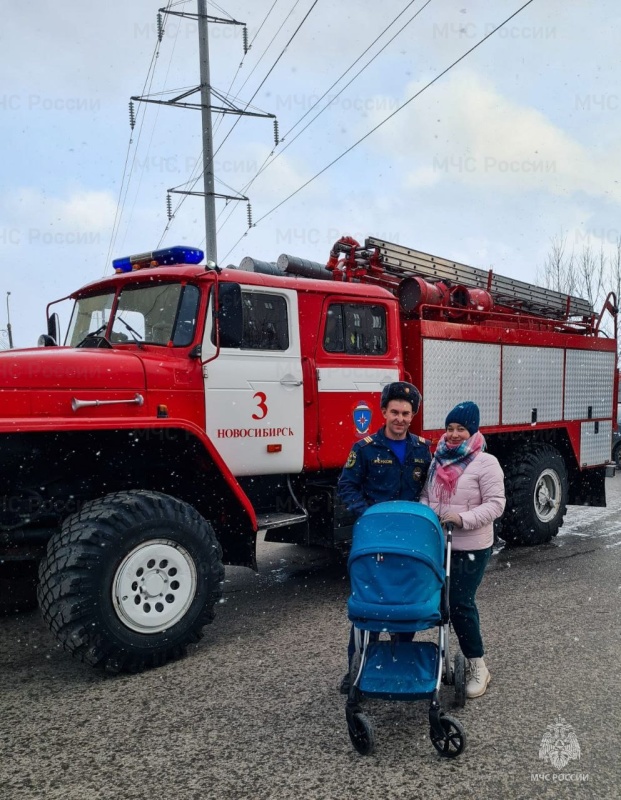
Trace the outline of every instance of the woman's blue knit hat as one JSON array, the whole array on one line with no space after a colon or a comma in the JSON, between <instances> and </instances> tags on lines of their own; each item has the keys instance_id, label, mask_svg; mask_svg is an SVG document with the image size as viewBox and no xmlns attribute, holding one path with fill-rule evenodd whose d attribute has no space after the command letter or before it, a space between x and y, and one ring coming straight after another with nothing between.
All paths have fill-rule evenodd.
<instances>
[{"instance_id":1,"label":"woman's blue knit hat","mask_svg":"<svg viewBox=\"0 0 621 800\"><path fill-rule=\"evenodd\" d=\"M471 436L479 430L480 413L477 405L471 401L464 401L453 408L446 417L445 428L451 423L455 423L460 425L467 429Z\"/></svg>"}]
</instances>

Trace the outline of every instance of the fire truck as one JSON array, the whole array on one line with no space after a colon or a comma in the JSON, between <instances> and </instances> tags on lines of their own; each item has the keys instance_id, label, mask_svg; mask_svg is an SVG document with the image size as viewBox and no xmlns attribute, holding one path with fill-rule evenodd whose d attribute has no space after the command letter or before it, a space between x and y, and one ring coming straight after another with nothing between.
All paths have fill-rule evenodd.
<instances>
[{"instance_id":1,"label":"fire truck","mask_svg":"<svg viewBox=\"0 0 621 800\"><path fill-rule=\"evenodd\" d=\"M488 450L499 458L506 476L507 506L498 534L511 545L547 543L559 531L568 504L605 505L605 477L616 420L617 375L616 298L610 293L599 314L584 300L370 237L361 244L345 236L333 246L326 264L284 254L272 263L247 257L234 267L202 266L203 252L179 246L114 261L114 272L72 293L73 309L63 346L53 302L47 307L48 331L35 348L0 353L0 559L6 564L38 565L37 596L44 620L63 647L83 662L115 672L141 670L180 656L213 618L221 594L225 563L254 568L257 533L265 531L265 540L346 549L352 534L353 517L337 498L336 482L353 442L381 427L380 392L387 383L405 378L420 387L423 400L411 430L437 443L447 411L460 400L477 402Z\"/></svg>"}]
</instances>

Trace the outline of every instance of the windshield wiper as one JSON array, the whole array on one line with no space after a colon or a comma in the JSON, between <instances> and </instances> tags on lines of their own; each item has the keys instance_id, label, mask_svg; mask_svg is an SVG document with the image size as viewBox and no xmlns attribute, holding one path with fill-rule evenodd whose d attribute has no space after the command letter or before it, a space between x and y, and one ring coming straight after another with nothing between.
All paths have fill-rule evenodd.
<instances>
[{"instance_id":1,"label":"windshield wiper","mask_svg":"<svg viewBox=\"0 0 621 800\"><path fill-rule=\"evenodd\" d=\"M122 323L130 333L134 341L140 349L144 349L144 344L142 338L138 332L133 329L120 315L115 318Z\"/></svg>"},{"instance_id":2,"label":"windshield wiper","mask_svg":"<svg viewBox=\"0 0 621 800\"><path fill-rule=\"evenodd\" d=\"M106 322L93 332L88 332L84 338L78 342L75 346L76 348L83 347L86 342L93 341L101 341L106 342L107 346L112 347L108 341L105 337L99 336L107 327L108 323Z\"/></svg>"}]
</instances>

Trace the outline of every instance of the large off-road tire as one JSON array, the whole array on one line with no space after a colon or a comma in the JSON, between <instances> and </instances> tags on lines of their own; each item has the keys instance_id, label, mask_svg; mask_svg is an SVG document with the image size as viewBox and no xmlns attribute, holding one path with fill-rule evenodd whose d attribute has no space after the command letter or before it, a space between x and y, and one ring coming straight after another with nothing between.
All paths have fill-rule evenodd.
<instances>
[{"instance_id":1,"label":"large off-road tire","mask_svg":"<svg viewBox=\"0 0 621 800\"><path fill-rule=\"evenodd\" d=\"M548 542L557 534L567 510L568 484L567 470L563 459L558 451L550 445L544 444L532 445L514 453L511 462L505 466L506 507L502 520L502 537L508 544L533 545Z\"/></svg>"},{"instance_id":2,"label":"large off-road tire","mask_svg":"<svg viewBox=\"0 0 621 800\"><path fill-rule=\"evenodd\" d=\"M49 541L46 555L39 568L38 600L44 619L59 642L82 662L114 672L138 672L184 655L187 644L200 640L203 626L213 620L215 604L221 596L224 574L221 549L210 524L189 505L167 495L150 491L139 490L115 493L85 504L81 511L67 518L59 532Z\"/></svg>"}]
</instances>

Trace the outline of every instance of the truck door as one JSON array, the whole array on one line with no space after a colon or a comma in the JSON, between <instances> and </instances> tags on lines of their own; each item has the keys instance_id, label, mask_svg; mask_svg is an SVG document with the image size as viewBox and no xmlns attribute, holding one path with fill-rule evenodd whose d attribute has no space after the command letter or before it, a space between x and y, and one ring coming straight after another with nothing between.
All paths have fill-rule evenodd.
<instances>
[{"instance_id":1,"label":"truck door","mask_svg":"<svg viewBox=\"0 0 621 800\"><path fill-rule=\"evenodd\" d=\"M325 300L319 339L316 351L318 390L319 440L318 455L322 468L342 468L354 441L378 430L384 422L379 409L381 391L386 384L400 379L397 310L383 301L358 298L331 297Z\"/></svg>"},{"instance_id":2,"label":"truck door","mask_svg":"<svg viewBox=\"0 0 621 800\"><path fill-rule=\"evenodd\" d=\"M224 332L217 354L213 322L214 299L212 294L203 345L206 415L206 432L235 476L297 473L302 470L304 450L303 393L297 294L294 290L268 287L220 283L221 313L234 317L237 328L234 337Z\"/></svg>"}]
</instances>

